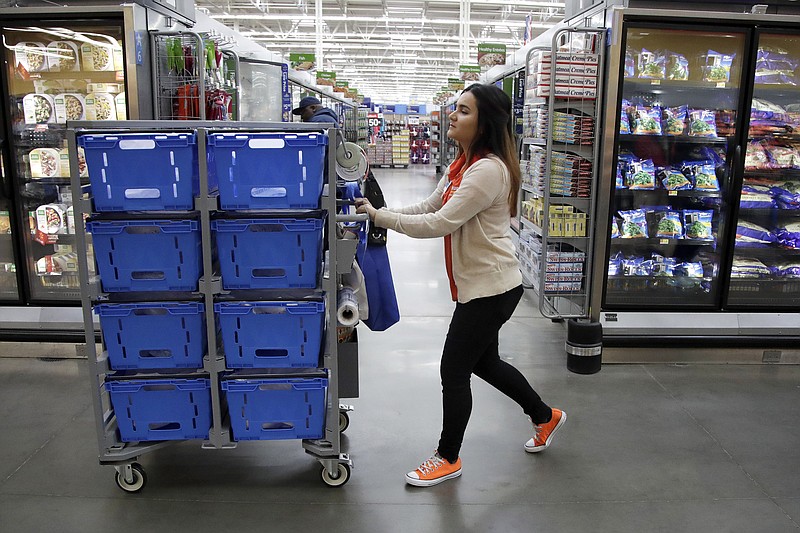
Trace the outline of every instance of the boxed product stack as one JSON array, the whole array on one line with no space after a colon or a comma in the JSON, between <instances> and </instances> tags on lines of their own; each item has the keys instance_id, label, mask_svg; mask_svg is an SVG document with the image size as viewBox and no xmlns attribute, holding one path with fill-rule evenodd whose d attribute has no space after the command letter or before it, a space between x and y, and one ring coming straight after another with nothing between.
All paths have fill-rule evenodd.
<instances>
[{"instance_id":1,"label":"boxed product stack","mask_svg":"<svg viewBox=\"0 0 800 533\"><path fill-rule=\"evenodd\" d=\"M558 111L554 111L553 116L553 125L552 136L554 141L577 145L584 145L593 144L594 140L594 118L579 111L570 111L564 112Z\"/></svg>"},{"instance_id":2,"label":"boxed product stack","mask_svg":"<svg viewBox=\"0 0 800 533\"><path fill-rule=\"evenodd\" d=\"M410 153L410 135L408 129L402 130L394 135L392 139L392 164L395 166L408 166L410 159L409 155Z\"/></svg>"},{"instance_id":3,"label":"boxed product stack","mask_svg":"<svg viewBox=\"0 0 800 533\"><path fill-rule=\"evenodd\" d=\"M592 168L591 162L577 155L560 152L553 152L551 161L550 188L550 195L557 196L588 198L591 194Z\"/></svg>"},{"instance_id":4,"label":"boxed product stack","mask_svg":"<svg viewBox=\"0 0 800 533\"><path fill-rule=\"evenodd\" d=\"M553 97L562 98L595 99L597 95L599 54L543 51L535 51L533 59L533 69L526 83L531 98L551 96L551 83L554 88ZM552 61L555 52L555 71Z\"/></svg>"},{"instance_id":5,"label":"boxed product stack","mask_svg":"<svg viewBox=\"0 0 800 533\"><path fill-rule=\"evenodd\" d=\"M523 109L523 136L539 139L545 138L548 131L548 108L545 106L525 106Z\"/></svg>"},{"instance_id":6,"label":"boxed product stack","mask_svg":"<svg viewBox=\"0 0 800 533\"><path fill-rule=\"evenodd\" d=\"M391 142L378 138L374 144L367 145L367 157L370 164L375 166L388 165L392 165L392 146Z\"/></svg>"},{"instance_id":7,"label":"boxed product stack","mask_svg":"<svg viewBox=\"0 0 800 533\"><path fill-rule=\"evenodd\" d=\"M560 293L581 291L583 288L585 253L579 250L566 250L555 247L549 247L545 256L544 291Z\"/></svg>"},{"instance_id":8,"label":"boxed product stack","mask_svg":"<svg viewBox=\"0 0 800 533\"><path fill-rule=\"evenodd\" d=\"M541 197L545 194L545 180L547 153L545 149L535 146L530 146L529 159L527 163L530 170L530 185L534 193Z\"/></svg>"},{"instance_id":9,"label":"boxed product stack","mask_svg":"<svg viewBox=\"0 0 800 533\"><path fill-rule=\"evenodd\" d=\"M549 209L549 222L548 235L552 237L586 237L586 225L587 219L585 213L575 210L573 206L569 205L551 205Z\"/></svg>"}]
</instances>

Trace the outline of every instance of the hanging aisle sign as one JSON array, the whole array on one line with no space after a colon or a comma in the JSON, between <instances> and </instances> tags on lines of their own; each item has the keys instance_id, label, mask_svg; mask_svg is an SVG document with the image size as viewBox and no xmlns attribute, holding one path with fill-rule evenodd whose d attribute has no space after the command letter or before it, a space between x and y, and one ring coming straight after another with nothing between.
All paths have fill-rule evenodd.
<instances>
[{"instance_id":1,"label":"hanging aisle sign","mask_svg":"<svg viewBox=\"0 0 800 533\"><path fill-rule=\"evenodd\" d=\"M297 71L307 71L314 70L316 66L316 54L312 53L290 53L289 56L291 68Z\"/></svg>"},{"instance_id":2,"label":"hanging aisle sign","mask_svg":"<svg viewBox=\"0 0 800 533\"><path fill-rule=\"evenodd\" d=\"M462 79L456 78L448 78L448 88L451 90L463 90L465 85L464 81Z\"/></svg>"},{"instance_id":3,"label":"hanging aisle sign","mask_svg":"<svg viewBox=\"0 0 800 533\"><path fill-rule=\"evenodd\" d=\"M317 71L316 77L316 81L317 85L335 86L336 81L336 72Z\"/></svg>"},{"instance_id":4,"label":"hanging aisle sign","mask_svg":"<svg viewBox=\"0 0 800 533\"><path fill-rule=\"evenodd\" d=\"M481 70L480 65L460 65L459 68L460 75L460 79L466 81L479 81Z\"/></svg>"},{"instance_id":5,"label":"hanging aisle sign","mask_svg":"<svg viewBox=\"0 0 800 533\"><path fill-rule=\"evenodd\" d=\"M488 68L497 65L506 65L506 44L478 43L478 62L481 67Z\"/></svg>"}]
</instances>

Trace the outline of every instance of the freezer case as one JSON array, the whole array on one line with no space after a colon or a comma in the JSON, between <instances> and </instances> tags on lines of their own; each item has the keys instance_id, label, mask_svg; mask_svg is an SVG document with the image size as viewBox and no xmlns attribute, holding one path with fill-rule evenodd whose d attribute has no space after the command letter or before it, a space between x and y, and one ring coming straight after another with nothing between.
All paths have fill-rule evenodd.
<instances>
[{"instance_id":1,"label":"freezer case","mask_svg":"<svg viewBox=\"0 0 800 533\"><path fill-rule=\"evenodd\" d=\"M4 67L2 77L4 108L6 169L9 175L11 201L7 212L18 232L16 265L21 283L22 302L28 304L78 303L79 295L75 241L76 224L69 187L69 157L66 146L66 125L69 120L125 120L149 113L149 66L145 12L140 6L127 5L114 7L43 9L25 8L1 10ZM86 177L85 163L80 153L81 178ZM5 242L0 240L0 249L6 251Z\"/></svg>"},{"instance_id":2,"label":"freezer case","mask_svg":"<svg viewBox=\"0 0 800 533\"><path fill-rule=\"evenodd\" d=\"M11 190L5 167L6 159L0 151L0 302L14 302L19 301L20 297L17 278L17 269L15 253L14 232L12 225L12 205L9 199ZM0 143L1 149L5 143Z\"/></svg>"},{"instance_id":3,"label":"freezer case","mask_svg":"<svg viewBox=\"0 0 800 533\"><path fill-rule=\"evenodd\" d=\"M743 180L738 206L735 241L726 305L733 309L755 308L800 310L800 182L800 47L800 33L762 32L757 35L757 42L748 132L743 165Z\"/></svg>"},{"instance_id":4,"label":"freezer case","mask_svg":"<svg viewBox=\"0 0 800 533\"><path fill-rule=\"evenodd\" d=\"M718 28L712 31L660 25L632 24L625 28L624 60L621 64L621 90L618 98L614 171L604 302L603 309L670 309L679 308L710 309L718 307L722 288L721 271L726 259L725 244L732 190L733 168L736 158L737 110L741 107L743 62L747 34L745 30Z\"/></svg>"}]
</instances>

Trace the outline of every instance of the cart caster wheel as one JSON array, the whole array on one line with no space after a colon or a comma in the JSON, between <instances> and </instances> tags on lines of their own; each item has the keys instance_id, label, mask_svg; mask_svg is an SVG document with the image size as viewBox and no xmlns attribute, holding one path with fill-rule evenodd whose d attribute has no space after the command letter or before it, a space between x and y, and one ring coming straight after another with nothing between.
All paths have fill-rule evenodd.
<instances>
[{"instance_id":1,"label":"cart caster wheel","mask_svg":"<svg viewBox=\"0 0 800 533\"><path fill-rule=\"evenodd\" d=\"M340 433L344 433L349 426L350 420L348 413L345 411L340 411L339 416L339 429Z\"/></svg>"},{"instance_id":2,"label":"cart caster wheel","mask_svg":"<svg viewBox=\"0 0 800 533\"><path fill-rule=\"evenodd\" d=\"M344 463L338 463L338 476L332 478L328 471L324 466L321 471L321 476L324 483L331 487L341 487L349 481L351 473L350 466Z\"/></svg>"},{"instance_id":3,"label":"cart caster wheel","mask_svg":"<svg viewBox=\"0 0 800 533\"><path fill-rule=\"evenodd\" d=\"M116 473L115 481L119 488L128 493L136 493L141 491L144 487L147 481L147 477L143 468L139 463L133 463L131 466L132 469L133 479L132 483L128 483L124 478L120 472Z\"/></svg>"}]
</instances>

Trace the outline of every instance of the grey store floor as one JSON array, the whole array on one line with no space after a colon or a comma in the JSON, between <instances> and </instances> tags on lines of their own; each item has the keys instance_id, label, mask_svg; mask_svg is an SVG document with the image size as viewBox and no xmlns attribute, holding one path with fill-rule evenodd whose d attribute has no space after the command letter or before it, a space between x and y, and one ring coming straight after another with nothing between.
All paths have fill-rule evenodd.
<instances>
[{"instance_id":1,"label":"grey store floor","mask_svg":"<svg viewBox=\"0 0 800 533\"><path fill-rule=\"evenodd\" d=\"M356 532L787 532L800 530L800 366L720 365L606 365L593 376L572 375L565 367L563 327L540 317L529 293L501 333L501 354L527 376L546 401L569 412L569 419L548 451L534 455L524 453L523 444L530 436L527 420L517 406L479 380L474 380L474 410L462 452L463 477L426 489L407 487L402 476L430 454L436 444L441 416L438 359L452 308L445 278L441 240L416 240L390 234L390 254L403 319L384 334L360 329L360 398L350 401L356 408L342 443L355 462L352 479L343 488L329 488L321 482L318 463L295 441L244 442L234 450L202 450L197 441L177 443L140 458L150 480L141 494L125 494L115 486L113 468L99 466L86 360L21 358L5 351L0 359L0 525L2 532L319 531ZM429 170L375 170L391 206L418 200L427 195L436 184Z\"/></svg>"}]
</instances>

